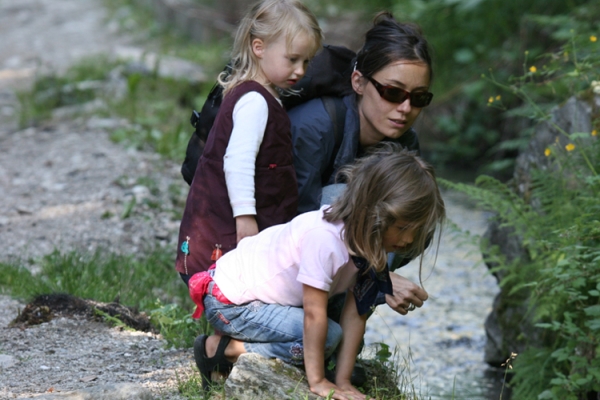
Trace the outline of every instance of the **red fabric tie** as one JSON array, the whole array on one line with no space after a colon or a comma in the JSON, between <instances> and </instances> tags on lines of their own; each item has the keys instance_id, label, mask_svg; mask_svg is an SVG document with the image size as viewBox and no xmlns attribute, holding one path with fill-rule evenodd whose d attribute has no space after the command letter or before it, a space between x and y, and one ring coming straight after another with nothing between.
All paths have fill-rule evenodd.
<instances>
[{"instance_id":1,"label":"red fabric tie","mask_svg":"<svg viewBox=\"0 0 600 400\"><path fill-rule=\"evenodd\" d=\"M192 318L197 319L201 317L204 311L203 297L208 293L208 289L210 282L214 280L208 271L215 269L216 265L214 263L208 270L194 274L190 279L188 283L190 296L196 305L196 311L192 314ZM224 304L233 304L221 291L215 282L211 294L219 301Z\"/></svg>"}]
</instances>

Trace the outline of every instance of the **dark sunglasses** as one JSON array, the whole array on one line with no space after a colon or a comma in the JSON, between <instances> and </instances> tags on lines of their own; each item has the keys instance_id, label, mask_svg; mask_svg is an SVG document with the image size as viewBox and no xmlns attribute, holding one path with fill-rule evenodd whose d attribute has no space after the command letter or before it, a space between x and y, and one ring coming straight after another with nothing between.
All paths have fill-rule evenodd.
<instances>
[{"instance_id":1,"label":"dark sunglasses","mask_svg":"<svg viewBox=\"0 0 600 400\"><path fill-rule=\"evenodd\" d=\"M433 95L431 92L409 92L397 87L390 85L382 85L371 77L362 75L372 83L379 94L382 98L390 102L400 104L404 102L408 98L412 107L422 108L428 106L431 102Z\"/></svg>"}]
</instances>

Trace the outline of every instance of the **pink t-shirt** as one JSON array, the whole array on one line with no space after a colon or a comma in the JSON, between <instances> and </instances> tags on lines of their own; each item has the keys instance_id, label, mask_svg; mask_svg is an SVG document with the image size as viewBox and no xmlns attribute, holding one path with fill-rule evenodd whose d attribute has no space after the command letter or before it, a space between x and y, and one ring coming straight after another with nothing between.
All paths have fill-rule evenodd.
<instances>
[{"instance_id":1,"label":"pink t-shirt","mask_svg":"<svg viewBox=\"0 0 600 400\"><path fill-rule=\"evenodd\" d=\"M245 238L239 243L237 248L227 253L217 261L214 277L216 283L226 297L234 304L242 304L257 300L266 303L300 307L303 303L303 284L329 292L329 296L344 292L354 284L358 270L351 259L342 238L342 222L330 223L323 219L323 209L299 215L287 224L277 225L266 229L255 236Z\"/></svg>"}]
</instances>

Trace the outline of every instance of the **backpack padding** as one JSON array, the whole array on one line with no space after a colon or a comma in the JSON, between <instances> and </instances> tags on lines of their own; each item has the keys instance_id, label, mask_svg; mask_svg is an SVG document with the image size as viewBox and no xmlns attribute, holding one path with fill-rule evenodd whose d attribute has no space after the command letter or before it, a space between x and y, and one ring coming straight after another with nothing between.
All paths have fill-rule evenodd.
<instances>
[{"instance_id":1,"label":"backpack padding","mask_svg":"<svg viewBox=\"0 0 600 400\"><path fill-rule=\"evenodd\" d=\"M322 186L327 185L334 170L334 163L343 139L346 112L346 108L342 98L327 96L322 98L322 101L327 112L333 124L334 144L333 151L329 159L328 165L324 173L322 174L321 179Z\"/></svg>"},{"instance_id":2,"label":"backpack padding","mask_svg":"<svg viewBox=\"0 0 600 400\"><path fill-rule=\"evenodd\" d=\"M308 66L304 77L291 88L300 91L300 96L286 96L281 99L287 110L315 98L329 96L338 97L342 97L353 92L351 84L351 76L353 69L353 64L356 54L351 50L345 47L330 45L324 45L311 61Z\"/></svg>"},{"instance_id":3,"label":"backpack padding","mask_svg":"<svg viewBox=\"0 0 600 400\"><path fill-rule=\"evenodd\" d=\"M222 96L223 88L217 81L212 88L200 112L193 110L190 120L191 124L195 129L190 138L187 145L185 158L181 168L182 177L190 186L193 179L198 162L203 152L206 142L222 101Z\"/></svg>"}]
</instances>

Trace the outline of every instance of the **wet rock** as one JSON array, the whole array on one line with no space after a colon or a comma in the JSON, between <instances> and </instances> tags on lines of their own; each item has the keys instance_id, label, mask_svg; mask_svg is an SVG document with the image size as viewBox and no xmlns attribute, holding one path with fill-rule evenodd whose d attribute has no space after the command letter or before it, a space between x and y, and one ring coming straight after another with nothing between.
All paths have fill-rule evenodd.
<instances>
[{"instance_id":1,"label":"wet rock","mask_svg":"<svg viewBox=\"0 0 600 400\"><path fill-rule=\"evenodd\" d=\"M539 125L526 151L522 152L517 159L512 182L516 193L537 208L536 200L530 198L532 182L531 171L535 169L554 173L549 159L544 154L545 149L557 142L562 146L566 145L569 139L556 129L552 122L567 132L592 132L592 105L590 101L582 101L573 97L552 112L551 121ZM499 366L510 356L511 352L522 352L527 342L535 343L540 340L541 331L535 328L529 316L534 314L528 310L529 306L526 293L519 298L508 294L511 288L504 287L496 297L492 311L487 318L485 324L487 339L485 350L485 361L490 365ZM497 246L509 262L518 259L526 260L527 255L521 244L520 238L509 228L502 227L497 221L490 223L484 237L490 244ZM596 96L592 101L596 107L600 106L600 96ZM500 281L504 275L501 271L494 271L496 278ZM487 263L490 269L497 267L495 263Z\"/></svg>"},{"instance_id":2,"label":"wet rock","mask_svg":"<svg viewBox=\"0 0 600 400\"><path fill-rule=\"evenodd\" d=\"M257 354L243 354L239 358L225 383L226 398L235 398L239 400L270 399L319 399L320 397L311 393L307 385L304 372L277 359L269 360Z\"/></svg>"}]
</instances>

